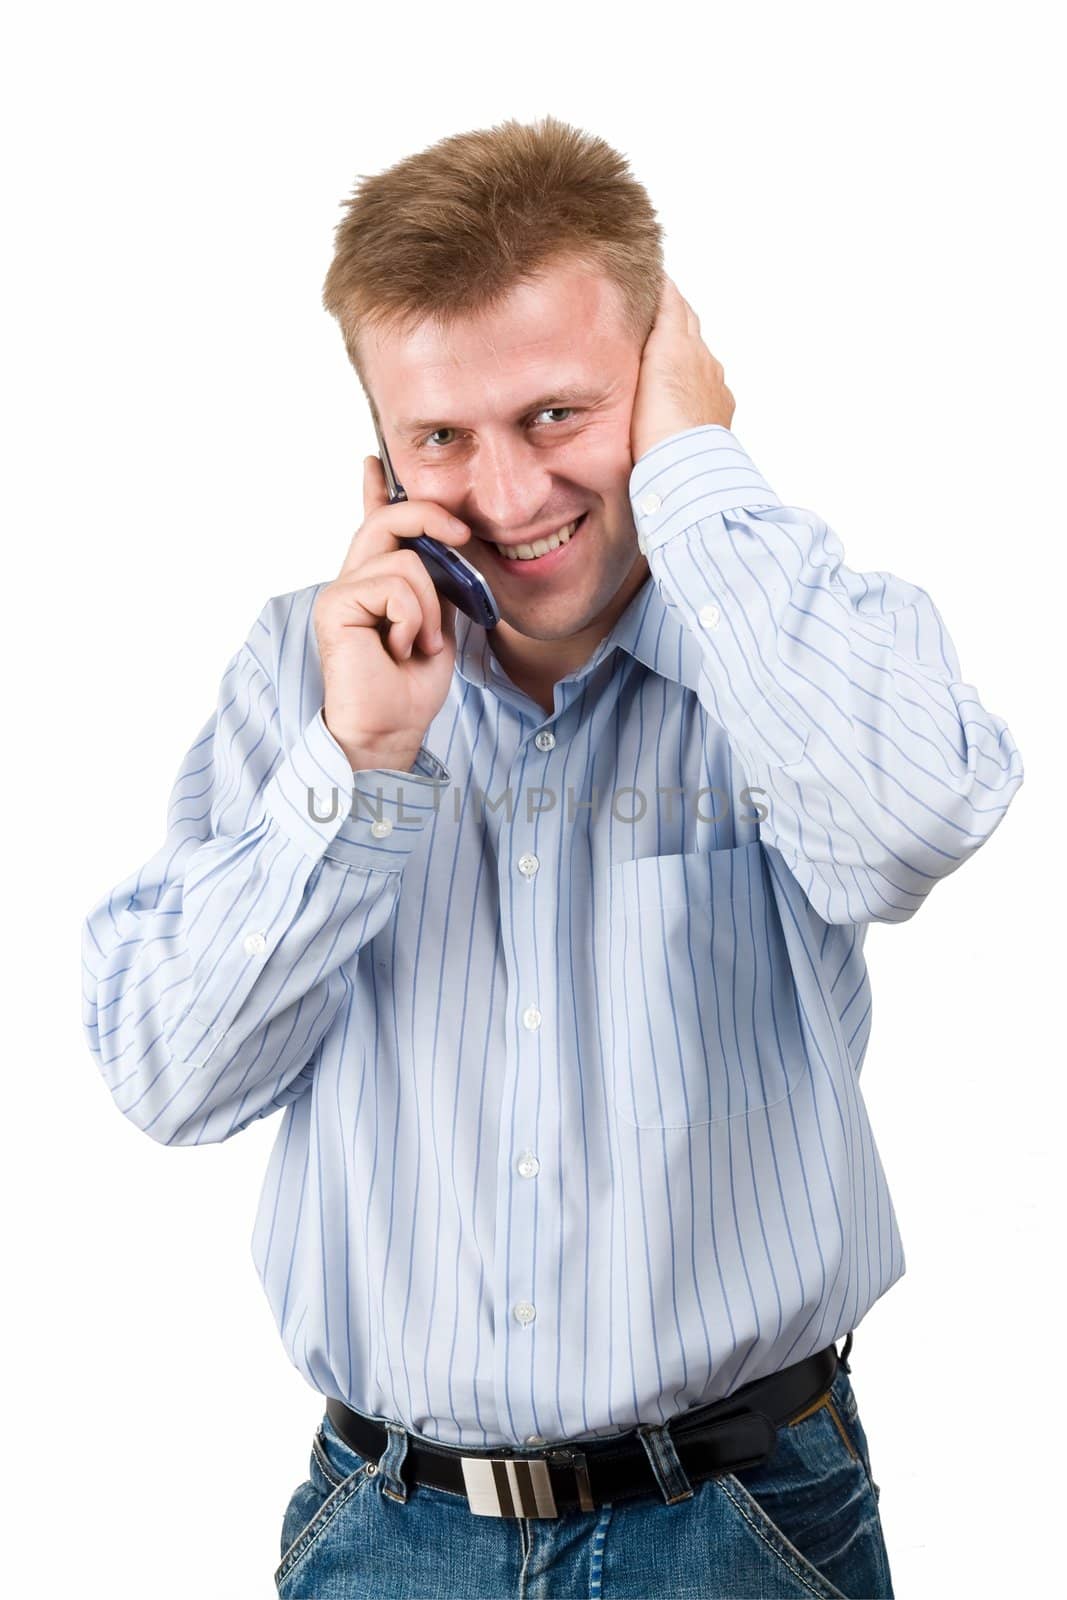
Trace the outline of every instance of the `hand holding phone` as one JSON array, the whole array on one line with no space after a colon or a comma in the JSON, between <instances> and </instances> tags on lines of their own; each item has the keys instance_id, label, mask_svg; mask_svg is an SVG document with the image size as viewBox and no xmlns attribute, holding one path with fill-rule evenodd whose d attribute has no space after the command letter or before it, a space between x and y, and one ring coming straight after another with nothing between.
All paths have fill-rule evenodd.
<instances>
[{"instance_id":1,"label":"hand holding phone","mask_svg":"<svg viewBox=\"0 0 1067 1600\"><path fill-rule=\"evenodd\" d=\"M428 534L422 532L407 541L424 562L437 590L473 620L488 629L499 623L500 615L489 585L482 573L456 551L441 543ZM396 504L407 499L406 493L397 480L377 419L373 418L379 451L389 493L389 504Z\"/></svg>"},{"instance_id":2,"label":"hand holding phone","mask_svg":"<svg viewBox=\"0 0 1067 1600\"><path fill-rule=\"evenodd\" d=\"M327 729L346 754L353 770L372 768L409 772L429 727L446 699L453 675L455 657L454 606L435 586L424 563L409 546L429 529L436 544L449 555L472 535L465 524L431 501L391 501L381 460L369 455L364 466L364 521L354 536L338 577L315 598L314 621L324 687L324 718Z\"/></svg>"}]
</instances>

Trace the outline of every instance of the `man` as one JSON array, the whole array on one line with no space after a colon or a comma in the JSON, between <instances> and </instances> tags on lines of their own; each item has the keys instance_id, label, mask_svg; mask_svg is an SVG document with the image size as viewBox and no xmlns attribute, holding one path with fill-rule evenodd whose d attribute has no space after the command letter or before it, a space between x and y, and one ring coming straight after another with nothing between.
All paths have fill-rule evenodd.
<instances>
[{"instance_id":1,"label":"man","mask_svg":"<svg viewBox=\"0 0 1067 1600\"><path fill-rule=\"evenodd\" d=\"M364 183L348 204L325 291L409 499L390 507L378 458L365 462L364 517L336 579L268 600L224 674L216 709L183 762L162 849L88 915L89 1039L120 1110L164 1145L219 1141L283 1109L255 1227L253 1254L290 1359L327 1403L304 1481L286 1509L275 1581L282 1596L517 1595L535 1579L543 1595L892 1595L875 1482L847 1362L854 1326L905 1270L895 1216L858 1083L868 1038L867 924L902 921L995 830L1023 776L1009 728L978 701L930 597L891 574L851 572L836 536L816 514L782 504L730 431L735 403L689 305L663 272L660 231L646 193L606 144L550 119L458 135ZM487 578L502 618L488 631L441 598L407 539L424 532L458 550Z\"/></svg>"}]
</instances>

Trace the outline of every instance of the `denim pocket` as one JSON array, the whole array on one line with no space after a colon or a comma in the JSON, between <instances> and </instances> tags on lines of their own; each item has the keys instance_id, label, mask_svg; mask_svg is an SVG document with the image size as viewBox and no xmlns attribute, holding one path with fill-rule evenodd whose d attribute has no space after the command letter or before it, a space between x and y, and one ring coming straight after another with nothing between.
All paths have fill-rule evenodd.
<instances>
[{"instance_id":1,"label":"denim pocket","mask_svg":"<svg viewBox=\"0 0 1067 1600\"><path fill-rule=\"evenodd\" d=\"M613 864L610 962L614 1098L619 1117L638 1128L689 1128L747 1114L787 1099L806 1065L791 964L761 841L734 848L638 858Z\"/></svg>"},{"instance_id":2,"label":"denim pocket","mask_svg":"<svg viewBox=\"0 0 1067 1600\"><path fill-rule=\"evenodd\" d=\"M838 1377L845 1376L841 1368L827 1392L789 1423L779 1425L775 1449L767 1461L726 1476L721 1482L737 1511L795 1575L802 1575L816 1594L892 1597L889 1563L857 1413Z\"/></svg>"},{"instance_id":3,"label":"denim pocket","mask_svg":"<svg viewBox=\"0 0 1067 1600\"><path fill-rule=\"evenodd\" d=\"M285 1584L330 1528L337 1528L343 1509L374 1480L375 1473L367 1471L369 1463L344 1443L325 1414L312 1440L308 1477L293 1493L284 1513L281 1537L281 1559L274 1573L274 1581L280 1596Z\"/></svg>"},{"instance_id":4,"label":"denim pocket","mask_svg":"<svg viewBox=\"0 0 1067 1600\"><path fill-rule=\"evenodd\" d=\"M839 1364L830 1392L830 1400L837 1418L855 1453L862 1462L875 1499L880 1498L880 1488L873 1478L870 1461L868 1442L859 1414L856 1397L847 1372Z\"/></svg>"}]
</instances>

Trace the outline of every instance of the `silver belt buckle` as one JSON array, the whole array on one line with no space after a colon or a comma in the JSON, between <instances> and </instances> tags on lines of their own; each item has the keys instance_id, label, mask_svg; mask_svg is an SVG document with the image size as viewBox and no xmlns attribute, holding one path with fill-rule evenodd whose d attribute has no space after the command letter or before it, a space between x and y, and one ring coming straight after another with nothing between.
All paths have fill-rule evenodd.
<instances>
[{"instance_id":1,"label":"silver belt buckle","mask_svg":"<svg viewBox=\"0 0 1067 1600\"><path fill-rule=\"evenodd\" d=\"M560 1516L552 1486L548 1458L510 1458L460 1457L470 1511L474 1514L513 1518L547 1518ZM594 1504L584 1454L562 1450L551 1452L551 1458L574 1469L577 1482L581 1510L594 1510Z\"/></svg>"}]
</instances>

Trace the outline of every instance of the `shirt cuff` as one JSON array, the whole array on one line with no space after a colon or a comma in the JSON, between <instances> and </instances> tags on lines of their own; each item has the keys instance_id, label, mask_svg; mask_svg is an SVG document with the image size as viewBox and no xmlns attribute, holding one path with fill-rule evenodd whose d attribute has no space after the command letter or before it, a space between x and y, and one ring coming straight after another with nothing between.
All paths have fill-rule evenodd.
<instances>
[{"instance_id":1,"label":"shirt cuff","mask_svg":"<svg viewBox=\"0 0 1067 1600\"><path fill-rule=\"evenodd\" d=\"M674 535L706 517L740 508L778 506L782 503L763 478L730 430L723 426L710 424L694 427L671 436L642 455L633 466L628 484L640 551L646 555Z\"/></svg>"},{"instance_id":2,"label":"shirt cuff","mask_svg":"<svg viewBox=\"0 0 1067 1600\"><path fill-rule=\"evenodd\" d=\"M346 755L326 726L321 706L265 787L264 798L267 811L292 841L316 859L324 855L345 865L383 870L400 870L426 824L439 807L441 793L453 781L450 772L425 746L421 746L410 771L378 768L352 771Z\"/></svg>"}]
</instances>

